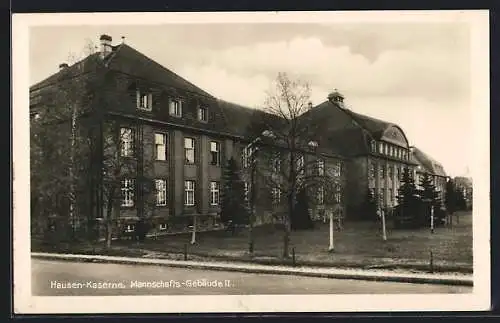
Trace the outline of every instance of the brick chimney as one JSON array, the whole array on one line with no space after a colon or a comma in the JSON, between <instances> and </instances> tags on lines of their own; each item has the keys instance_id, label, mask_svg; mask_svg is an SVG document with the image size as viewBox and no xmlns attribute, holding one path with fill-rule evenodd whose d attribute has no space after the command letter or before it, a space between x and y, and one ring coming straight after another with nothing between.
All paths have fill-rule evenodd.
<instances>
[{"instance_id":1,"label":"brick chimney","mask_svg":"<svg viewBox=\"0 0 500 323\"><path fill-rule=\"evenodd\" d=\"M112 40L112 37L108 35L104 34L100 36L100 54L101 58L105 58L112 50L112 46L111 44Z\"/></svg>"},{"instance_id":2,"label":"brick chimney","mask_svg":"<svg viewBox=\"0 0 500 323\"><path fill-rule=\"evenodd\" d=\"M59 65L59 70L61 71L68 67L68 64L66 63L62 63L60 64Z\"/></svg>"}]
</instances>

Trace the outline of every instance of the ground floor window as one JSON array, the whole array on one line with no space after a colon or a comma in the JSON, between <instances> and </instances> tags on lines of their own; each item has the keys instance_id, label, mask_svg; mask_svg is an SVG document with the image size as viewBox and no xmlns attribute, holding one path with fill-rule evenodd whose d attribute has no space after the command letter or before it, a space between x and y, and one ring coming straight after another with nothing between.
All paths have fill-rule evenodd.
<instances>
[{"instance_id":1,"label":"ground floor window","mask_svg":"<svg viewBox=\"0 0 500 323\"><path fill-rule=\"evenodd\" d=\"M131 207L134 206L134 180L132 179L123 179L121 182L121 187L122 199L121 206L127 207Z\"/></svg>"},{"instance_id":2,"label":"ground floor window","mask_svg":"<svg viewBox=\"0 0 500 323\"><path fill-rule=\"evenodd\" d=\"M210 181L210 203L212 206L217 205L219 205L219 199L220 195L219 182L212 181L211 183Z\"/></svg>"},{"instance_id":3,"label":"ground floor window","mask_svg":"<svg viewBox=\"0 0 500 323\"><path fill-rule=\"evenodd\" d=\"M185 183L185 205L188 206L194 206L195 204L195 182L192 180L186 180Z\"/></svg>"}]
</instances>

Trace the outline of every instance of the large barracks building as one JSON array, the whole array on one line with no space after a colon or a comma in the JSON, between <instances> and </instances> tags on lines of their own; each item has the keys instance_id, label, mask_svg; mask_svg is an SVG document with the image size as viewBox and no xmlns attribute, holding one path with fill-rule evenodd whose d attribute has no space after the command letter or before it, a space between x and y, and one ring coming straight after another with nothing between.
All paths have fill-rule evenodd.
<instances>
[{"instance_id":1,"label":"large barracks building","mask_svg":"<svg viewBox=\"0 0 500 323\"><path fill-rule=\"evenodd\" d=\"M158 230L168 230L179 225L189 225L195 215L199 218L199 224L209 226L215 223L219 212L224 166L231 156L239 163L246 189L250 187L248 154L245 147L252 141L247 129L255 113L263 112L217 98L152 60L125 43L113 45L111 36L101 35L100 50L74 65L61 64L59 72L30 87L30 106L31 122L41 122L52 103L53 93L61 82L72 82L84 92L90 90L99 99L86 109L87 116L98 115L100 119L89 119L104 123L112 121L118 125L119 146L115 150L124 162L133 165L121 174L120 196L113 208L114 216L124 222L150 216ZM321 160L322 167L334 170L335 192L333 198L347 220L360 218L360 208L370 189L383 206L394 206L403 169L408 166L413 173L420 164L412 155L414 151L403 129L395 124L356 113L355 108L346 108L342 94L334 89L324 101L307 112L312 123L321 153L304 155L306 159L316 158ZM257 191L256 223L271 222L283 208L286 198L260 184ZM76 227L90 217L101 218L106 217L106 205L100 176L98 171L93 173L93 186L87 197L78 219L74 221ZM147 208L142 186L137 183L140 176L147 176L154 179L153 208ZM441 166L433 160L430 166L424 161L425 167L418 168L419 173L425 169L438 169L437 182L445 176ZM321 203L329 203L321 198L313 207L313 216L320 217ZM104 156L106 148L101 144L98 156ZM91 166L101 170L103 166L96 162ZM95 121L91 125L97 129Z\"/></svg>"}]
</instances>

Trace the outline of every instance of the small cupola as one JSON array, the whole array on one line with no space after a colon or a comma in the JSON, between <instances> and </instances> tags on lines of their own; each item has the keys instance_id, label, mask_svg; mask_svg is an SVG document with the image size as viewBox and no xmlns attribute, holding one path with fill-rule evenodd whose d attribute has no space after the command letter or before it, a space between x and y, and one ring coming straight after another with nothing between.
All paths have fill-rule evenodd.
<instances>
[{"instance_id":1,"label":"small cupola","mask_svg":"<svg viewBox=\"0 0 500 323\"><path fill-rule=\"evenodd\" d=\"M334 91L328 94L328 99L330 102L339 106L342 108L344 108L344 96L336 89L334 89Z\"/></svg>"},{"instance_id":2,"label":"small cupola","mask_svg":"<svg viewBox=\"0 0 500 323\"><path fill-rule=\"evenodd\" d=\"M100 36L100 50L101 58L103 58L107 56L108 54L112 52L112 44L111 46L112 41L112 37L108 35L104 34Z\"/></svg>"}]
</instances>

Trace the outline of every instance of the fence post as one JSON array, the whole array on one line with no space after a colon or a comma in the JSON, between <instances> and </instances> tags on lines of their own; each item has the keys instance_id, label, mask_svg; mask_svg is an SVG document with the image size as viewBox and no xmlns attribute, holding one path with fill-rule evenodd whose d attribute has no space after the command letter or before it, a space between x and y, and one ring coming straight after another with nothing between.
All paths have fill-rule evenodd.
<instances>
[{"instance_id":1,"label":"fence post","mask_svg":"<svg viewBox=\"0 0 500 323\"><path fill-rule=\"evenodd\" d=\"M187 261L187 244L184 244L184 260Z\"/></svg>"}]
</instances>

